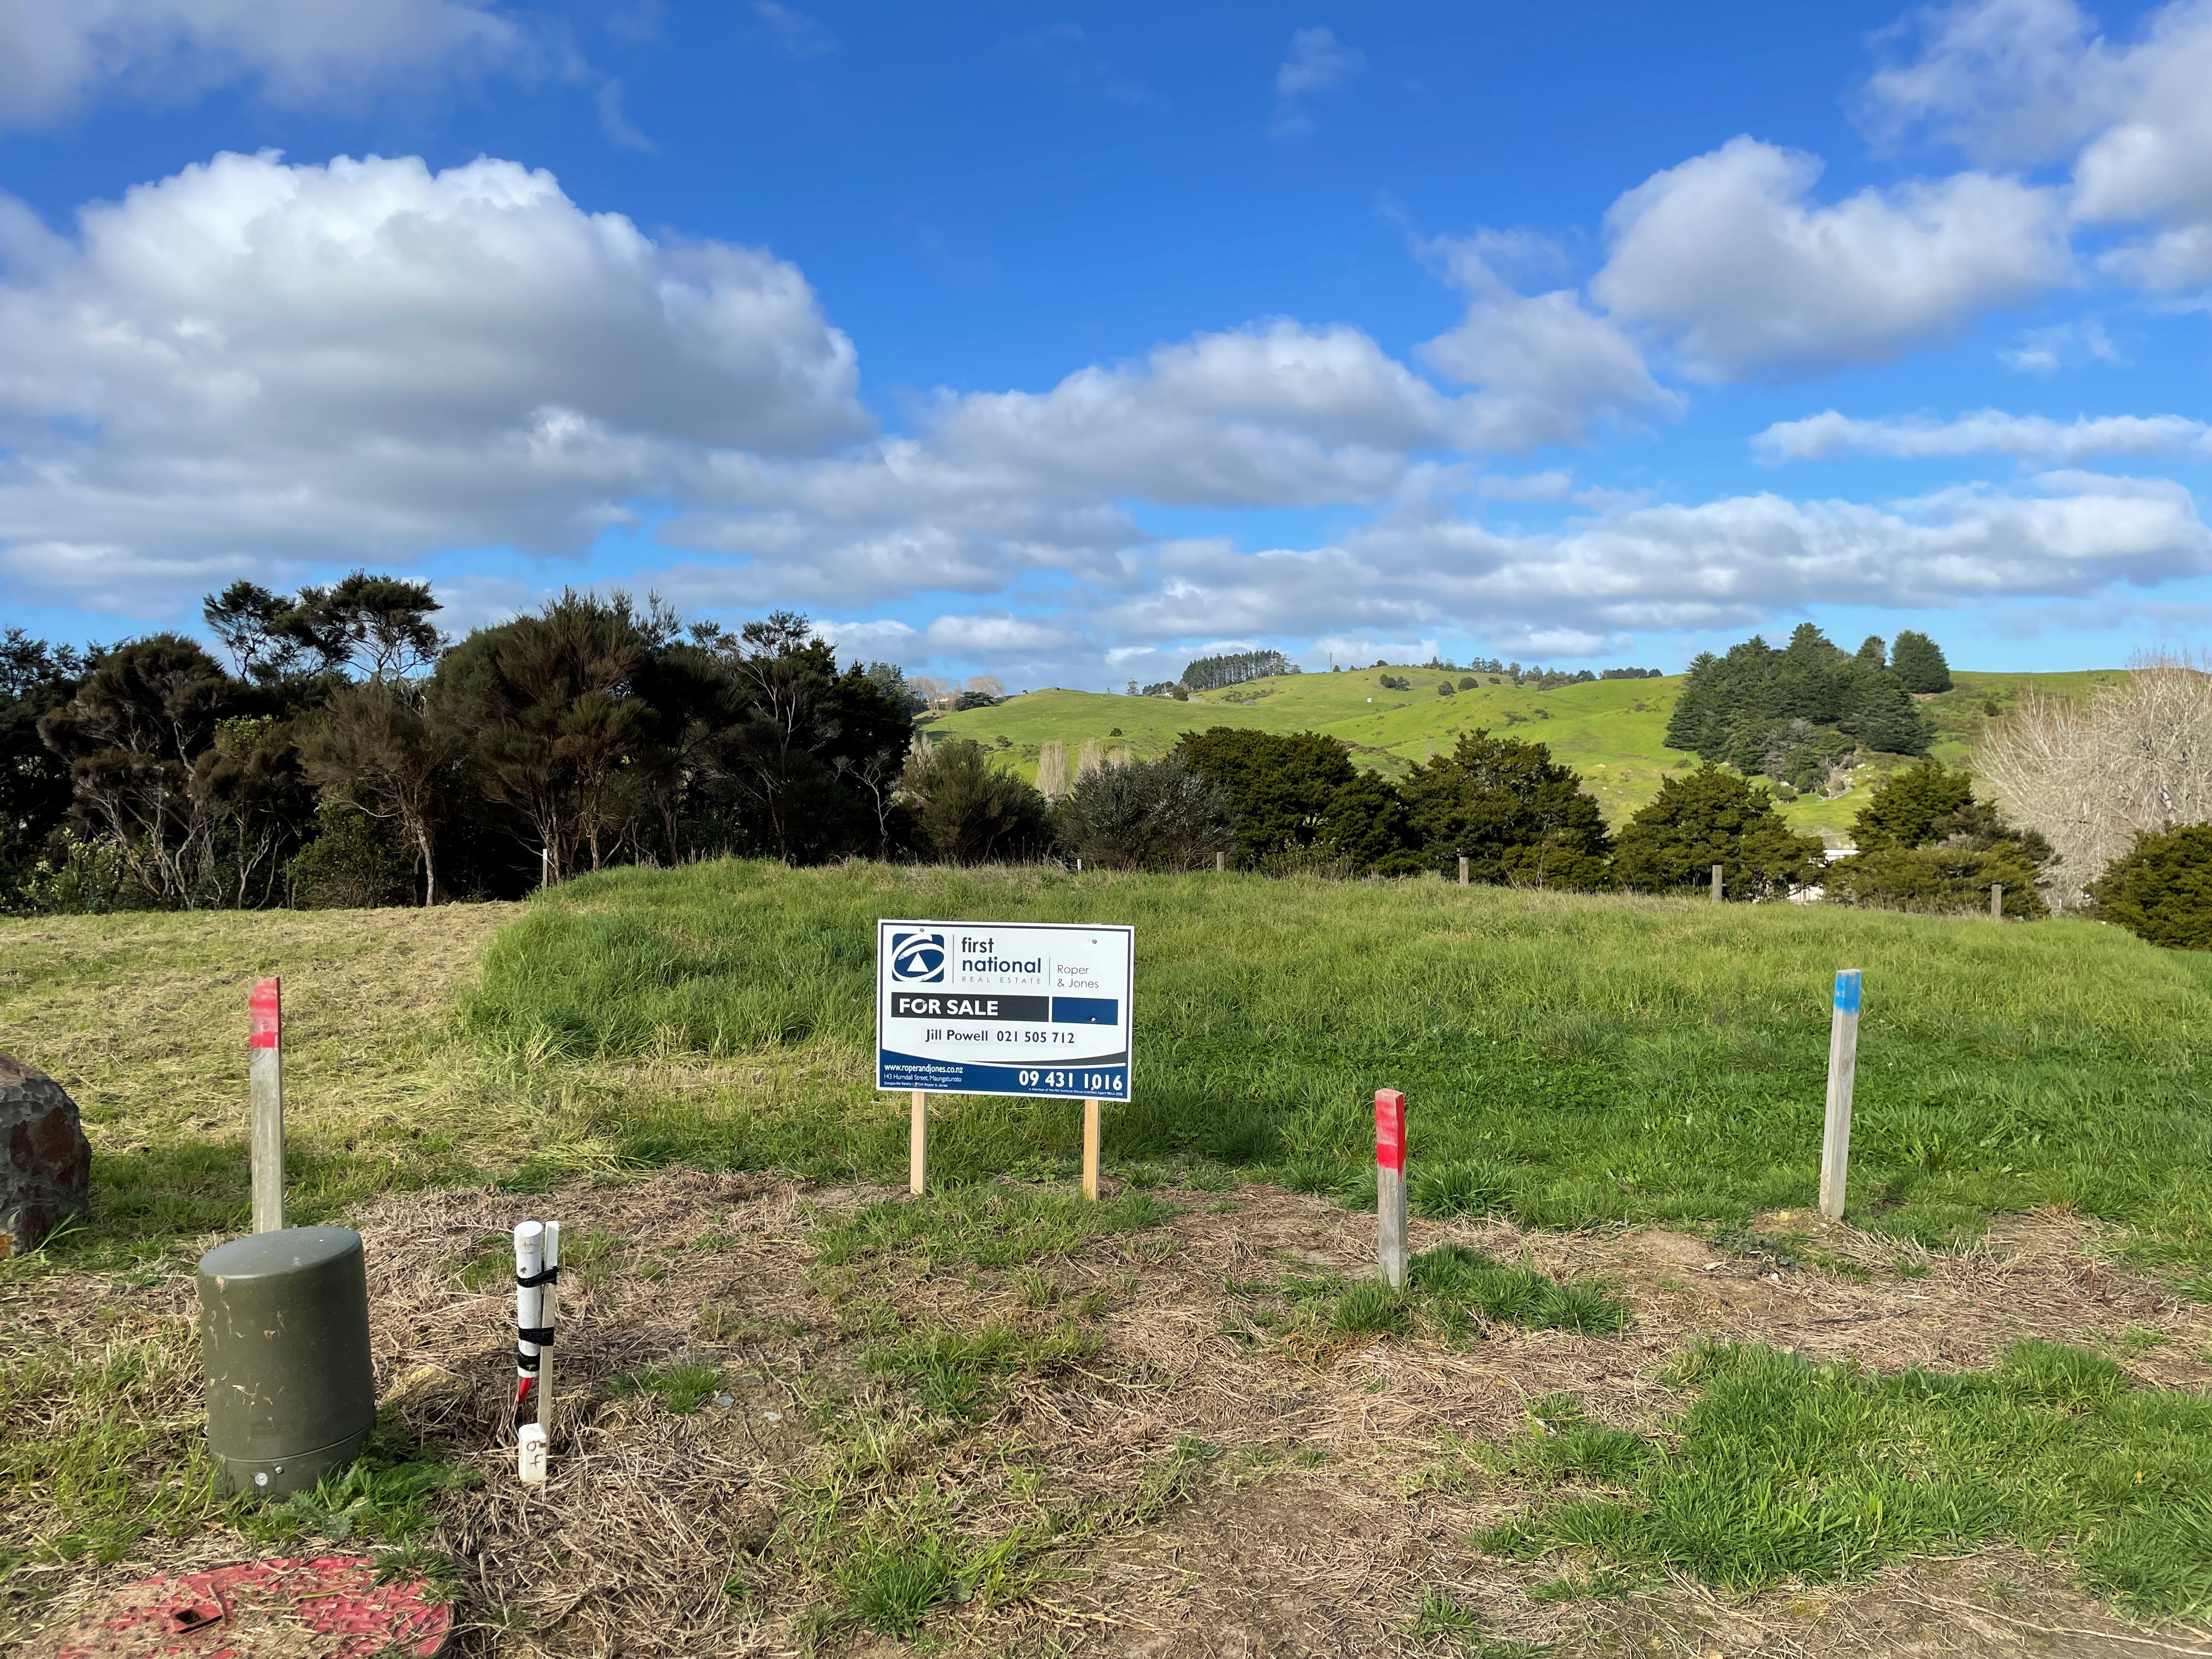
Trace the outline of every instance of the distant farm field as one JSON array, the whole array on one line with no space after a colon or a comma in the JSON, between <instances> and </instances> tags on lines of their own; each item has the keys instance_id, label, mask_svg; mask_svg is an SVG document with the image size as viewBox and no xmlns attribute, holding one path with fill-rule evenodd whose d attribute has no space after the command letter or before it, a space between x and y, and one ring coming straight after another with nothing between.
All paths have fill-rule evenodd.
<instances>
[{"instance_id":1,"label":"distant farm field","mask_svg":"<svg viewBox=\"0 0 2212 1659\"><path fill-rule=\"evenodd\" d=\"M1662 774L1693 759L1663 745L1666 723L1684 683L1683 676L1581 684L1545 692L1488 683L1443 697L1436 683L1465 678L1415 667L1284 676L1194 696L1188 702L1060 690L1031 691L993 708L939 716L927 729L994 744L1003 736L1006 763L1034 778L1039 745L1050 740L1066 743L1072 763L1083 742L1126 743L1139 758L1165 752L1185 731L1224 725L1278 732L1315 730L1344 740L1358 764L1393 776L1435 753L1448 753L1462 734L1480 727L1547 744L1557 757L1577 769L1612 822L1622 821L1656 793ZM1919 700L1939 731L1935 753L1950 765L1965 764L1984 720L2011 708L2030 689L2045 695L2081 697L2097 684L2124 678L2117 670L2055 674L1960 672L1954 691ZM1781 808L1792 825L1842 842L1863 798L1856 792L1829 801L1802 797ZM1385 690L1378 682L1385 672L1413 682L1411 691Z\"/></svg>"}]
</instances>

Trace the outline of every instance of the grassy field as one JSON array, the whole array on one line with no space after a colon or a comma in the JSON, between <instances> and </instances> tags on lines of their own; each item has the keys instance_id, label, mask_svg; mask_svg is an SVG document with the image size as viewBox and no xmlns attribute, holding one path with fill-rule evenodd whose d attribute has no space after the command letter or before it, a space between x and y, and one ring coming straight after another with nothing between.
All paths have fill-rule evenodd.
<instances>
[{"instance_id":1,"label":"grassy field","mask_svg":"<svg viewBox=\"0 0 2212 1659\"><path fill-rule=\"evenodd\" d=\"M1996 1629L2212 1609L2198 1469L2211 1450L2212 1273L2211 963L2077 921L2003 926L1857 912L1390 884L733 864L592 877L522 905L411 912L85 918L3 925L0 1039L73 1091L95 1145L94 1220L0 1275L0 1643L85 1588L161 1565L353 1536L449 1575L478 1644L535 1627L538 1650L856 1651L883 1638L1043 1656L1089 1619L1176 1620L1193 1592L1261 1648L1333 1621L1344 1651L1599 1654L1695 1629L1735 1651L1685 1579L1746 1595L1777 1583L1778 1651L1876 1651L1829 1596L1901 1562L1997 1549L2011 1565L1949 1588ZM215 1498L202 1439L185 1277L194 1251L245 1224L243 1001L253 976L284 976L293 1218L348 1218L370 1237L383 1422L377 1455L330 1490L266 1512ZM871 1087L872 922L878 915L1131 921L1139 941L1136 1103L1107 1112L1107 1204L1073 1200L1079 1115L1068 1102L935 1101L929 1200L882 1199L904 1176L905 1103ZM498 1231L550 1190L575 1231L562 1455L598 1472L514 1528L501 1403L512 1371ZM1816 1236L1802 1215L1814 1196L1831 975L1865 971L1850 1227ZM1407 1089L1418 1263L1403 1293L1373 1280L1370 1095ZM1347 1597L1312 1576L1379 1526L1407 1545ZM510 1592L545 1547L583 1565L581 1597ZM1208 1572L1130 1589L1129 1562L1209 1559L1223 1536L1241 1541Z\"/></svg>"},{"instance_id":2,"label":"grassy field","mask_svg":"<svg viewBox=\"0 0 2212 1659\"><path fill-rule=\"evenodd\" d=\"M1384 1084L1408 1091L1418 1200L1552 1227L1640 1221L1744 1222L1814 1200L1832 974L1844 965L1866 973L1851 1200L1862 1224L1933 1243L1978 1230L1990 1215L2059 1204L2136 1229L2142 1256L2212 1273L2212 1122L2204 1113L2212 1004L2199 961L2090 923L2010 926L1838 910L1562 896L1419 883L1335 884L1238 877L1127 878L853 866L806 873L734 862L677 872L629 872L578 884L538 904L493 944L460 1022L485 1054L724 1066L737 1075L642 1097L598 1121L604 1154L638 1164L680 1160L889 1177L903 1158L904 1104L872 1092L872 921L880 915L1133 922L1140 983L1134 1103L1110 1114L1109 1154L1125 1167L1210 1161L1355 1200L1370 1187L1369 1097ZM1073 1166L1075 1115L1053 1103L959 1100L938 1109L932 1164L946 1179L1065 1175Z\"/></svg>"},{"instance_id":3,"label":"grassy field","mask_svg":"<svg viewBox=\"0 0 2212 1659\"><path fill-rule=\"evenodd\" d=\"M1541 742L1577 771L1616 823L1652 797L1664 772L1691 759L1663 746L1666 722L1684 682L1681 677L1577 684L1544 692L1488 683L1447 698L1437 694L1437 672L1401 667L1280 677L1195 696L1188 702L1054 690L1029 692L994 708L939 716L928 729L995 744L1003 737L1006 762L1033 779L1040 744L1063 741L1072 762L1084 740L1127 744L1140 758L1166 752L1184 731L1228 724L1273 732L1314 730L1344 739L1359 764L1396 777L1410 764L1451 750L1460 733L1482 727ZM1984 719L2009 708L2030 688L2046 695L2082 696L2094 684L2120 677L2115 671L2061 674L1958 673L1954 691L1920 700L1939 731L1935 753L1951 765L1965 764ZM1860 801L1855 793L1829 801L1802 797L1783 808L1793 825L1842 841ZM1385 690L1378 682L1385 672L1413 682L1412 691Z\"/></svg>"}]
</instances>

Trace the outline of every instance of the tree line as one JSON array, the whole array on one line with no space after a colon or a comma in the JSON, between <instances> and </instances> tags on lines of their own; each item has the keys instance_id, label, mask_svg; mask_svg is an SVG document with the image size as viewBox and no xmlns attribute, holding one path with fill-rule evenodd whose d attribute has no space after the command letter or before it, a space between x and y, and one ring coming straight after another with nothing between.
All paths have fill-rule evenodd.
<instances>
[{"instance_id":1,"label":"tree line","mask_svg":"<svg viewBox=\"0 0 2212 1659\"><path fill-rule=\"evenodd\" d=\"M746 854L800 861L909 855L923 843L899 790L921 700L892 665L841 665L802 616L781 611L730 632L710 622L687 626L659 601L568 592L532 613L446 641L428 586L359 572L333 587L282 595L242 582L207 599L204 614L231 662L175 632L78 652L9 631L0 642L0 902L13 909L184 908L500 897L607 866Z\"/></svg>"}]
</instances>

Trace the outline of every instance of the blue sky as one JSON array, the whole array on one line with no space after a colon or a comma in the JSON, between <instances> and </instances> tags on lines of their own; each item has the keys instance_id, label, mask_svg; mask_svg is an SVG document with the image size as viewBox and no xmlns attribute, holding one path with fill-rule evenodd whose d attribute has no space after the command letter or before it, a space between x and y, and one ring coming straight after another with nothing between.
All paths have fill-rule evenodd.
<instances>
[{"instance_id":1,"label":"blue sky","mask_svg":"<svg viewBox=\"0 0 2212 1659\"><path fill-rule=\"evenodd\" d=\"M1617 6L1082 9L507 4L500 0L0 0L0 620L71 639L197 626L199 596L240 575L285 587L365 565L427 574L459 629L575 584L658 590L693 614L728 619L793 605L854 652L933 674L1098 687L1171 676L1192 653L1265 642L1309 662L1429 655L1679 667L1697 650L1813 617L1841 640L1923 627L1966 667L2083 667L2197 639L2212 612L2212 540L2197 512L2212 450L2203 388L2212 344L2212 1L2087 12L2061 0L1987 0L1943 9Z\"/></svg>"}]
</instances>

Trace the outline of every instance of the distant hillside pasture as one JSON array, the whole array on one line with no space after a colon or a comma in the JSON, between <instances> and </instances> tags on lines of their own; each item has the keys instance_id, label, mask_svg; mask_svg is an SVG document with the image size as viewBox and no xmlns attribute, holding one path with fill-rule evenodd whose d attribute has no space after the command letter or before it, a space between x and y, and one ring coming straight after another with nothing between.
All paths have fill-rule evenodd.
<instances>
[{"instance_id":1,"label":"distant hillside pasture","mask_svg":"<svg viewBox=\"0 0 2212 1659\"><path fill-rule=\"evenodd\" d=\"M1126 745L1139 758L1164 753L1183 732L1226 724L1274 732L1315 730L1349 744L1356 763L1394 778L1432 753L1449 753L1462 732L1480 728L1549 744L1555 757L1577 771L1616 825L1656 794L1662 775L1694 757L1664 747L1666 725L1684 683L1682 676L1575 684L1545 691L1490 683L1485 674L1471 690L1456 689L1464 674L1407 667L1277 677L1191 696L1188 701L1050 690L1029 692L997 707L939 717L925 728L933 734L972 738L993 748L1004 763L1034 780L1040 744L1059 740L1074 757L1085 740ZM2118 670L2066 674L1954 673L1954 690L1915 700L1938 732L1932 754L1953 766L1966 765L1985 720L2009 710L2029 688L2045 696L2083 696L2094 684L2124 678ZM1863 789L1832 799L1806 796L1781 805L1791 827L1845 843ZM1384 674L1412 682L1411 690L1394 690L1379 684ZM1455 688L1452 696L1439 696L1437 684L1448 679Z\"/></svg>"},{"instance_id":2,"label":"distant hillside pasture","mask_svg":"<svg viewBox=\"0 0 2212 1659\"><path fill-rule=\"evenodd\" d=\"M617 1162L794 1168L829 1179L891 1178L904 1164L905 1100L875 1094L871 1067L873 924L878 916L1116 921L1137 927L1139 980L1134 1104L1109 1110L1108 1158L1123 1170L1207 1161L1359 1203L1371 1190L1370 1098L1380 1085L1408 1091L1417 1188L1449 1209L1503 1212L1532 1225L1744 1221L1814 1201L1832 973L1850 965L1867 975L1850 1194L1855 1222L1934 1244L1975 1235L1992 1214L2059 1205L2140 1230L2137 1253L2212 1278L2212 1118L2204 1111L2212 1005L2200 963L2089 923L2009 926L1832 909L1556 895L1426 882L1335 884L1238 877L1074 877L1046 869L951 871L718 863L677 872L622 871L546 895L493 944L462 1021L488 1056L693 1068L680 1094L637 1085L596 1120ZM936 1105L932 1169L944 1180L1072 1174L1079 1115L1064 1103L948 1098Z\"/></svg>"}]
</instances>

